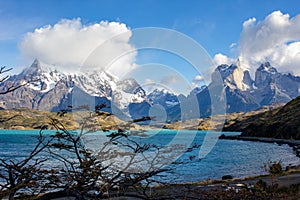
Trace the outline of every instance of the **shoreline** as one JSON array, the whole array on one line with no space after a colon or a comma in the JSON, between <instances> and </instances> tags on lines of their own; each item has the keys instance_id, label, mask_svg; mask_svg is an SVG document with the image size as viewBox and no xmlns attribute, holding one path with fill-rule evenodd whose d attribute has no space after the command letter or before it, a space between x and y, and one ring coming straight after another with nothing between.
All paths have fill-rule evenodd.
<instances>
[{"instance_id":1,"label":"shoreline","mask_svg":"<svg viewBox=\"0 0 300 200\"><path fill-rule=\"evenodd\" d=\"M222 134L219 138L219 139L232 140L250 141L257 142L272 143L276 143L279 145L286 144L290 146L293 150L296 155L296 156L300 158L300 140L286 139L271 138L261 137L242 136L240 135L226 135Z\"/></svg>"},{"instance_id":2,"label":"shoreline","mask_svg":"<svg viewBox=\"0 0 300 200\"><path fill-rule=\"evenodd\" d=\"M300 186L300 166L292 170L284 171L278 175L266 175L250 176L243 178L238 178L227 180L214 179L205 181L184 183L172 184L166 184L151 186L146 189L140 187L132 188L125 192L121 192L113 189L109 195L104 195L102 199L121 199L128 200L137 199L135 200L144 199L222 199L243 199L246 197L253 197L250 199L272 199L275 197L279 197L275 199L286 199L293 193L294 197L299 198L300 193L294 190L299 190ZM40 194L34 198L38 200L55 199L64 199L75 200L77 196L65 190ZM261 183L266 185L264 189L261 184ZM2 199L8 200L7 196ZM145 193L141 193L143 190ZM146 194L146 196L142 195Z\"/></svg>"},{"instance_id":3,"label":"shoreline","mask_svg":"<svg viewBox=\"0 0 300 200\"><path fill-rule=\"evenodd\" d=\"M242 136L240 135L224 135L224 134L220 136L219 139L223 139L238 140L251 141L255 141L269 143L287 144L290 145L300 145L300 140L286 139L271 138L261 137Z\"/></svg>"},{"instance_id":4,"label":"shoreline","mask_svg":"<svg viewBox=\"0 0 300 200\"><path fill-rule=\"evenodd\" d=\"M217 179L213 180L197 182L193 183L177 184L172 184L165 186L157 186L154 190L169 192L169 194L174 196L178 195L178 191L185 191L188 195L190 191L194 191L198 195L204 193L204 197L210 197L210 194L222 194L233 195L232 197L241 193L240 197L244 197L243 189L250 191L254 189L259 181L266 183L268 187L276 184L278 188L288 188L294 185L300 185L300 175L299 166L293 171L286 171L279 175L274 176L270 175L265 175L251 176L247 177L228 180L221 180ZM198 196L191 195L190 197L197 198ZM232 194L231 192L232 191L236 194ZM221 195L220 197L225 197Z\"/></svg>"},{"instance_id":5,"label":"shoreline","mask_svg":"<svg viewBox=\"0 0 300 200\"><path fill-rule=\"evenodd\" d=\"M223 179L212 179L196 182L177 183L171 184L167 184L170 186L182 186L186 185L197 186L203 186L203 187L207 186L225 184L229 184L248 183L252 183L259 180L260 179L268 181L270 178L281 180L283 181L285 179L282 177L286 177L289 179L293 179L289 176L298 177L294 180L300 183L300 165L298 166L292 166L294 167L288 170L283 170L282 174L276 175L264 174L252 176L248 176L241 178L236 178L221 180ZM165 187L162 185L156 185L158 186L153 186L153 188ZM280 186L289 186L289 184L283 184Z\"/></svg>"},{"instance_id":6,"label":"shoreline","mask_svg":"<svg viewBox=\"0 0 300 200\"><path fill-rule=\"evenodd\" d=\"M273 198L275 194L279 199L288 198L292 191L294 196L298 198L300 194L294 191L293 188L299 189L300 179L300 169L299 167L293 171L286 171L281 174L276 176L268 175L251 176L241 179L221 180L217 179L198 182L159 185L155 186L151 186L145 190L142 188L133 188L124 193L120 193L116 190L113 190L111 194L102 198L105 199L111 199L111 197L116 197L112 199L122 199L126 200L139 199L208 199L242 199L245 197L252 197L251 199L266 199ZM64 192L56 192L42 195L37 199L41 200L48 199L53 196L62 198L75 199L75 197L67 194ZM266 183L266 188L259 188L261 183ZM146 197L140 194L143 189L146 195ZM276 183L277 187L272 188ZM268 187L272 189L268 192ZM291 191L287 189L291 187ZM65 196L58 196L60 195L67 195Z\"/></svg>"}]
</instances>

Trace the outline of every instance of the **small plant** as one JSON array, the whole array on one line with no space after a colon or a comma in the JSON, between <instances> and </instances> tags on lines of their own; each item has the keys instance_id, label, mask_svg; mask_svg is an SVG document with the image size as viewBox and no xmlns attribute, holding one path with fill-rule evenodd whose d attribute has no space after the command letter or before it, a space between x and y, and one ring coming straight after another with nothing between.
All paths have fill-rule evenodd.
<instances>
[{"instance_id":1,"label":"small plant","mask_svg":"<svg viewBox=\"0 0 300 200\"><path fill-rule=\"evenodd\" d=\"M261 179L258 181L257 182L255 185L256 189L263 191L266 191L267 187L267 183L265 182Z\"/></svg>"},{"instance_id":2,"label":"small plant","mask_svg":"<svg viewBox=\"0 0 300 200\"><path fill-rule=\"evenodd\" d=\"M282 161L269 161L263 165L262 168L271 175L277 175L282 174L283 170L282 165Z\"/></svg>"},{"instance_id":3,"label":"small plant","mask_svg":"<svg viewBox=\"0 0 300 200\"><path fill-rule=\"evenodd\" d=\"M275 195L278 189L278 185L277 181L276 176L282 174L283 170L282 166L282 162L281 160L279 161L269 161L262 166L263 169L271 175L271 184L269 185L263 183L263 181L257 185L263 186L260 188L264 190L261 191L264 191L271 195Z\"/></svg>"},{"instance_id":4,"label":"small plant","mask_svg":"<svg viewBox=\"0 0 300 200\"><path fill-rule=\"evenodd\" d=\"M272 163L269 167L269 173L275 175L281 174L282 172L282 168L281 161L276 162Z\"/></svg>"}]
</instances>

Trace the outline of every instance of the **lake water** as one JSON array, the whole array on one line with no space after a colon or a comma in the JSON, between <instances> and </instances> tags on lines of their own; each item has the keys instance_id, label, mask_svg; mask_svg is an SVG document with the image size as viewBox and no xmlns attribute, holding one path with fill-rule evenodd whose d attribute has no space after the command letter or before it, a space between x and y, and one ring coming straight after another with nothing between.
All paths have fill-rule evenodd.
<instances>
[{"instance_id":1,"label":"lake water","mask_svg":"<svg viewBox=\"0 0 300 200\"><path fill-rule=\"evenodd\" d=\"M224 175L231 175L234 177L243 177L264 174L265 172L261 167L268 161L281 161L283 166L294 165L300 165L300 160L293 152L292 148L287 145L280 146L276 144L233 140L215 140L209 138L216 138L219 134L212 131L192 131L154 130L146 132L147 137L135 137L135 140L150 144L165 145L183 143L200 146L199 148L188 149L184 149L182 155L170 165L173 170L163 174L164 176L158 178L161 180L174 183L193 182L211 179L219 179ZM21 159L31 151L35 144L39 130L0 130L0 158L6 158ZM208 144L208 149L212 148L205 157L199 159L199 152L201 147ZM92 135L98 139L86 145L92 145L103 138L108 138L102 132ZM56 131L42 131L46 134L52 134ZM237 133L224 133L227 134L239 134Z\"/></svg>"}]
</instances>

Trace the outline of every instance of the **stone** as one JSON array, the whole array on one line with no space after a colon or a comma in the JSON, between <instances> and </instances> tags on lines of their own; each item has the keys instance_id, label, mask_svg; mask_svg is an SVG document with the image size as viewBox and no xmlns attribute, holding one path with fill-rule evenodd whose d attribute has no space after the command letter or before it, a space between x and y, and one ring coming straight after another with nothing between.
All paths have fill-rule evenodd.
<instances>
[{"instance_id":1,"label":"stone","mask_svg":"<svg viewBox=\"0 0 300 200\"><path fill-rule=\"evenodd\" d=\"M222 175L222 180L228 180L233 179L233 176L231 175L224 175L223 177Z\"/></svg>"}]
</instances>

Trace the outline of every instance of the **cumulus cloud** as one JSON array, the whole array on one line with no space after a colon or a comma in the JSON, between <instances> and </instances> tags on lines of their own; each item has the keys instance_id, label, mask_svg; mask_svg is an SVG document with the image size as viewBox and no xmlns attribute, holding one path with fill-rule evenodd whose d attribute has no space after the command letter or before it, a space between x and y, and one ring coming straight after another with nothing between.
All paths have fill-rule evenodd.
<instances>
[{"instance_id":1,"label":"cumulus cloud","mask_svg":"<svg viewBox=\"0 0 300 200\"><path fill-rule=\"evenodd\" d=\"M300 14L291 18L289 14L284 14L280 11L274 11L261 21L259 21L255 18L250 18L243 23L243 29L237 45L237 51L240 66L249 70L253 73L261 63L268 62L282 72L293 72L298 75L300 75L300 70L299 66L300 62ZM230 58L225 55L219 53L214 56L214 61L216 65L225 64L231 64L236 62L237 58L235 59Z\"/></svg>"},{"instance_id":2,"label":"cumulus cloud","mask_svg":"<svg viewBox=\"0 0 300 200\"><path fill-rule=\"evenodd\" d=\"M278 10L269 15L262 21L258 21L254 18L249 19L243 23L243 29L238 46L239 56L241 63L254 69L255 69L262 63L268 61L280 71L293 71L300 76L300 67L299 69L300 60L300 14L292 18L288 14L284 14Z\"/></svg>"},{"instance_id":3,"label":"cumulus cloud","mask_svg":"<svg viewBox=\"0 0 300 200\"><path fill-rule=\"evenodd\" d=\"M80 18L72 19L73 20L64 19L60 21L53 26L49 25L36 29L32 32L27 33L19 45L21 52L27 57L32 59L36 58L46 64L57 66L60 70L73 72L78 70L87 69L92 69L107 70L117 76L124 73L124 71L129 70L135 66L134 62L135 62L136 53L134 47L128 43L132 33L124 23L101 21L102 22L86 25L82 24Z\"/></svg>"},{"instance_id":4,"label":"cumulus cloud","mask_svg":"<svg viewBox=\"0 0 300 200\"><path fill-rule=\"evenodd\" d=\"M204 85L205 80L203 76L199 75L198 75L194 77L192 81L192 87L197 87L201 85Z\"/></svg>"},{"instance_id":5,"label":"cumulus cloud","mask_svg":"<svg viewBox=\"0 0 300 200\"><path fill-rule=\"evenodd\" d=\"M204 81L204 77L200 75L198 75L194 77L193 82L200 82Z\"/></svg>"},{"instance_id":6,"label":"cumulus cloud","mask_svg":"<svg viewBox=\"0 0 300 200\"><path fill-rule=\"evenodd\" d=\"M234 59L230 58L223 54L219 53L215 55L213 59L213 61L216 65L227 64L232 64L234 61Z\"/></svg>"}]
</instances>

